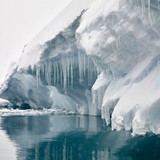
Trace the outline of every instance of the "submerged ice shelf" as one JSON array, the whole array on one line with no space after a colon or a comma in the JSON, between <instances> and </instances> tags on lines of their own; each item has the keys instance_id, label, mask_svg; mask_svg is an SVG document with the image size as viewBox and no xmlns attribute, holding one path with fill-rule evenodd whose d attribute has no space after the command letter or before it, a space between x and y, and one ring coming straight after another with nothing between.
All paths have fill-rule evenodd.
<instances>
[{"instance_id":1,"label":"submerged ice shelf","mask_svg":"<svg viewBox=\"0 0 160 160\"><path fill-rule=\"evenodd\" d=\"M35 40L33 44L29 43L24 49L19 64L8 77L2 91L1 97L7 99L12 103L19 108L27 106L33 109L45 108L62 110L79 114L98 115L105 119L106 123L111 125L112 129L119 130L131 130L133 134L138 134L142 135L148 132L152 132L156 134L160 134L160 120L159 116L160 110L160 78L159 74L160 66L160 7L160 2L157 0L152 1L150 0L107 0L94 0L91 4L91 0L83 1L78 11L67 26L58 26L61 28L58 32L53 29L53 36L50 35L43 43ZM48 34L46 29L36 37L43 39L44 33ZM74 7L69 9L74 13ZM73 0L69 6L73 6ZM51 24L47 27L51 29Z\"/></svg>"}]
</instances>

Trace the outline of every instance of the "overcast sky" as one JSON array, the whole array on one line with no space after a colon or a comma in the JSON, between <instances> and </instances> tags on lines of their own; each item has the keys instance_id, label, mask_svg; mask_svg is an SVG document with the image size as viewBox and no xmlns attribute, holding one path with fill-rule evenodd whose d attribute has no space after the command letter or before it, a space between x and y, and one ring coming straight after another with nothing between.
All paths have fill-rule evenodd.
<instances>
[{"instance_id":1,"label":"overcast sky","mask_svg":"<svg viewBox=\"0 0 160 160\"><path fill-rule=\"evenodd\" d=\"M2 79L7 71L9 65L12 60L18 58L20 55L24 45L29 41L46 25L72 0L0 0L0 80Z\"/></svg>"}]
</instances>

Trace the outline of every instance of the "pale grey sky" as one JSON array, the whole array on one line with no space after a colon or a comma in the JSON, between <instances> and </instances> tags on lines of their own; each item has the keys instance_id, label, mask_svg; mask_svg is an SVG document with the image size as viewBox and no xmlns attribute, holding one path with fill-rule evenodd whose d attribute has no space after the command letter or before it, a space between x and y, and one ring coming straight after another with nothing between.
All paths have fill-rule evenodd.
<instances>
[{"instance_id":1,"label":"pale grey sky","mask_svg":"<svg viewBox=\"0 0 160 160\"><path fill-rule=\"evenodd\" d=\"M19 57L19 55L20 55L24 45L29 41L46 25L72 0L0 0L0 80L2 79L7 71L9 65L12 60Z\"/></svg>"}]
</instances>

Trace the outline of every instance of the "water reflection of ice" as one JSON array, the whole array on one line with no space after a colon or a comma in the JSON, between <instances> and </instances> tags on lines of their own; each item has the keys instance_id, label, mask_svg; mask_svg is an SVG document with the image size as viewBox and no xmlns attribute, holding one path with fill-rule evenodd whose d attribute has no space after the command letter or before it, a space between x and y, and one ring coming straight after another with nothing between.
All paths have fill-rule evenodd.
<instances>
[{"instance_id":1,"label":"water reflection of ice","mask_svg":"<svg viewBox=\"0 0 160 160\"><path fill-rule=\"evenodd\" d=\"M71 115L45 115L41 116L8 116L2 117L2 121L1 125L2 129L6 131L7 134L12 141L16 143L17 147L17 154L20 160L34 159L43 160L52 159L56 160L67 159L87 159L94 159L107 159L116 158L113 153L115 153L117 148L121 148L125 144L126 140L130 138L130 133L124 132L114 132L107 128L104 121L98 117L81 116Z\"/></svg>"},{"instance_id":2,"label":"water reflection of ice","mask_svg":"<svg viewBox=\"0 0 160 160\"><path fill-rule=\"evenodd\" d=\"M159 159L160 138L154 135L150 135L145 137L137 136L139 137L131 137L130 132L121 131L119 132L111 130L100 117L87 116L69 115L65 115L37 114L36 116L36 111L25 111L26 112L25 116L12 114L16 116L2 116L0 119L0 134L1 138L0 145L5 149L1 149L0 157L6 157L10 156L12 158L1 158L7 160L50 160L123 160L135 160L150 159L155 160ZM32 112L32 114L28 113Z\"/></svg>"}]
</instances>

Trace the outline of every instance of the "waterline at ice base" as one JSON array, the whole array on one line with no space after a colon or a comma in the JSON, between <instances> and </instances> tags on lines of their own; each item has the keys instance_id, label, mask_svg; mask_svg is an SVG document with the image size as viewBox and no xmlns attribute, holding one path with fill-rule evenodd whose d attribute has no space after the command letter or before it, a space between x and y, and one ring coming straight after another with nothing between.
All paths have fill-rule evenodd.
<instances>
[{"instance_id":1,"label":"waterline at ice base","mask_svg":"<svg viewBox=\"0 0 160 160\"><path fill-rule=\"evenodd\" d=\"M7 74L5 79L1 86L1 93L0 97L7 100L9 108L44 110L56 110L68 113L87 115L100 116L114 130L126 130L131 131L132 135L144 135L148 133L160 134L160 39L160 0L77 0L73 0L52 22L25 46L19 62L14 63Z\"/></svg>"}]
</instances>

